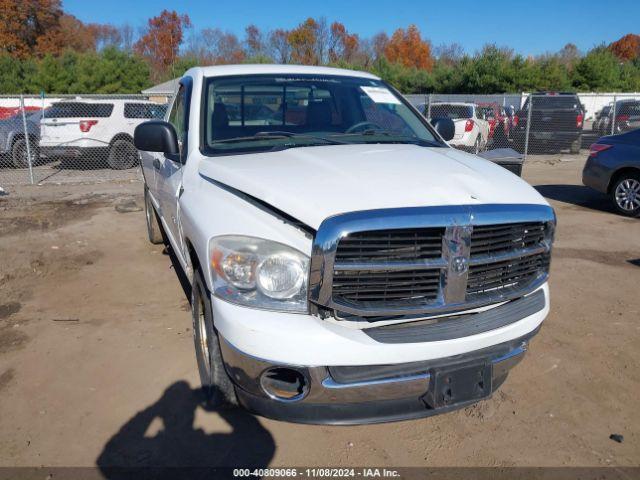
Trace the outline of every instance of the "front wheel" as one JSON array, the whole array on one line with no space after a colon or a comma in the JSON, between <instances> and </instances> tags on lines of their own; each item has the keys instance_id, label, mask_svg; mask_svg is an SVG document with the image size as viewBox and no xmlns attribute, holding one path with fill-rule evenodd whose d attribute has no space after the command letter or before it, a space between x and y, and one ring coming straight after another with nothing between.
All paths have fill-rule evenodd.
<instances>
[{"instance_id":1,"label":"front wheel","mask_svg":"<svg viewBox=\"0 0 640 480\"><path fill-rule=\"evenodd\" d=\"M636 173L628 173L620 176L615 182L611 190L611 195L614 206L620 214L631 217L636 217L640 216L640 174Z\"/></svg>"},{"instance_id":2,"label":"front wheel","mask_svg":"<svg viewBox=\"0 0 640 480\"><path fill-rule=\"evenodd\" d=\"M214 326L211 302L202 274L198 269L194 269L192 288L191 306L196 357L203 391L206 397L210 407L214 408L234 406L238 404L233 384L226 372L224 365L218 336Z\"/></svg>"},{"instance_id":3,"label":"front wheel","mask_svg":"<svg viewBox=\"0 0 640 480\"><path fill-rule=\"evenodd\" d=\"M122 170L131 168L139 163L139 153L131 141L124 139L117 139L110 145L107 161L109 167L115 170Z\"/></svg>"}]
</instances>

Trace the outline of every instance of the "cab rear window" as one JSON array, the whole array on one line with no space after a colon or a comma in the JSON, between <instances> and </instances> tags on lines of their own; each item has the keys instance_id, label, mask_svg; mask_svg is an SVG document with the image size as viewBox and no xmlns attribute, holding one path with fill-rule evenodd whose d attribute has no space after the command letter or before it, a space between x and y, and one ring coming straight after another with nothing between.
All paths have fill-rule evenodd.
<instances>
[{"instance_id":1,"label":"cab rear window","mask_svg":"<svg viewBox=\"0 0 640 480\"><path fill-rule=\"evenodd\" d=\"M537 109L577 109L581 106L578 97L565 95L558 95L538 96L534 95L533 106L534 104L534 110Z\"/></svg>"},{"instance_id":2,"label":"cab rear window","mask_svg":"<svg viewBox=\"0 0 640 480\"><path fill-rule=\"evenodd\" d=\"M51 108L47 111L47 117L52 118L105 118L111 116L114 106L113 104L103 103L95 103L97 104L77 102L54 103Z\"/></svg>"},{"instance_id":3,"label":"cab rear window","mask_svg":"<svg viewBox=\"0 0 640 480\"><path fill-rule=\"evenodd\" d=\"M626 103L619 105L617 114L625 115L634 116L640 115L640 102L630 102Z\"/></svg>"}]
</instances>

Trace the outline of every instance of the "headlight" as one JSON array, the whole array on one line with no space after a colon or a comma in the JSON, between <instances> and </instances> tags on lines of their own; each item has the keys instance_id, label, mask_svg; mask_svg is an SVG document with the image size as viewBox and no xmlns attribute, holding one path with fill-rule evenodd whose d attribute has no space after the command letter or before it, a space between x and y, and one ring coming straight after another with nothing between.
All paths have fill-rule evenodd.
<instances>
[{"instance_id":1,"label":"headlight","mask_svg":"<svg viewBox=\"0 0 640 480\"><path fill-rule=\"evenodd\" d=\"M309 258L297 250L277 242L246 236L221 236L210 239L209 248L212 284L215 295L230 302L256 308L303 313L307 313L307 283L309 268Z\"/></svg>"}]
</instances>

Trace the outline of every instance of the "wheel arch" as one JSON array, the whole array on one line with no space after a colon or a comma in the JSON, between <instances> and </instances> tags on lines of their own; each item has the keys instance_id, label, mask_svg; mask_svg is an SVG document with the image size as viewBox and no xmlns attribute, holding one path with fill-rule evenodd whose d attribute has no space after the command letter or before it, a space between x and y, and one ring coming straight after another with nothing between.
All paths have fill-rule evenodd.
<instances>
[{"instance_id":1,"label":"wheel arch","mask_svg":"<svg viewBox=\"0 0 640 480\"><path fill-rule=\"evenodd\" d=\"M193 275L196 270L201 270L204 276L206 272L202 270L202 264L198 256L197 251L194 245L191 240L187 237L185 237L184 242L187 255L186 262L187 260L187 271L186 273L190 281L193 279Z\"/></svg>"},{"instance_id":2,"label":"wheel arch","mask_svg":"<svg viewBox=\"0 0 640 480\"><path fill-rule=\"evenodd\" d=\"M134 142L133 138L130 134L123 132L119 132L121 133L116 134L111 140L109 144L111 146L118 140L125 140L133 144Z\"/></svg>"},{"instance_id":3,"label":"wheel arch","mask_svg":"<svg viewBox=\"0 0 640 480\"><path fill-rule=\"evenodd\" d=\"M17 141L25 138L25 136L24 132L17 132L19 133L14 133L10 138L9 144L12 148L14 146ZM32 133L28 133L27 137L37 144L39 139L38 136Z\"/></svg>"},{"instance_id":4,"label":"wheel arch","mask_svg":"<svg viewBox=\"0 0 640 480\"><path fill-rule=\"evenodd\" d=\"M640 175L640 167L626 166L617 170L612 174L607 187L607 193L611 193L613 187L619 178L627 174L632 173L637 174L635 175Z\"/></svg>"}]
</instances>

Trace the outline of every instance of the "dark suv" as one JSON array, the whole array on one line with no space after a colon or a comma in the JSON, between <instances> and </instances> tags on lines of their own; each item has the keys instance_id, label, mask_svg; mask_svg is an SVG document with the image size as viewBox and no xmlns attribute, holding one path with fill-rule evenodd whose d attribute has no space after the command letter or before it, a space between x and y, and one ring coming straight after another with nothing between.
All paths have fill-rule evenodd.
<instances>
[{"instance_id":1,"label":"dark suv","mask_svg":"<svg viewBox=\"0 0 640 480\"><path fill-rule=\"evenodd\" d=\"M561 93L544 92L532 94L526 101L523 106L516 114L517 124L514 128L514 142L517 149L524 151L525 139L529 110L532 105L531 116L531 125L529 131L529 152L536 152L545 147L555 150L569 149L571 153L579 153L581 145L584 116L584 109L577 95L573 93Z\"/></svg>"}]
</instances>

